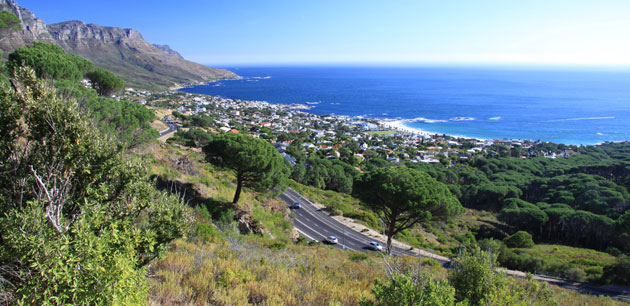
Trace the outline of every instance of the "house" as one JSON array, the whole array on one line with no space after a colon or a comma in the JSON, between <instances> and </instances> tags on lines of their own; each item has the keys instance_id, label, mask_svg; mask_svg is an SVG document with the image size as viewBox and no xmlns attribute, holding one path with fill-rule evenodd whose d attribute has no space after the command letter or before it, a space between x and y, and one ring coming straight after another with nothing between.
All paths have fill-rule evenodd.
<instances>
[{"instance_id":1,"label":"house","mask_svg":"<svg viewBox=\"0 0 630 306\"><path fill-rule=\"evenodd\" d=\"M287 153L286 152L282 152L281 155L282 156L292 165L295 165L296 163L296 159Z\"/></svg>"}]
</instances>

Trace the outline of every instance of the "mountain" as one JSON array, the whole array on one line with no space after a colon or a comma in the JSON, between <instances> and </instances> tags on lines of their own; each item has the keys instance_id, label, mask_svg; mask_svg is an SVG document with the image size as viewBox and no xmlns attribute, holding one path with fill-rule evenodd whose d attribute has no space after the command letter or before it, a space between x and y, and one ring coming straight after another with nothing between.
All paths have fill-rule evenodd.
<instances>
[{"instance_id":1,"label":"mountain","mask_svg":"<svg viewBox=\"0 0 630 306\"><path fill-rule=\"evenodd\" d=\"M174 50L169 47L171 46L167 45L153 44L155 47L169 54L177 57L183 59L183 55L182 57L181 54Z\"/></svg>"},{"instance_id":2,"label":"mountain","mask_svg":"<svg viewBox=\"0 0 630 306\"><path fill-rule=\"evenodd\" d=\"M22 31L11 32L0 40L0 49L5 53L9 53L16 49L38 41L57 44L67 52L79 55L92 61L96 66L112 71L124 80L128 86L153 89L177 87L189 84L202 83L219 79L228 79L237 78L237 75L227 70L212 68L186 60L177 52L166 45L154 45L147 42L138 31L131 29L125 29L85 23L81 21L71 21L47 25L27 9L19 6L15 1L5 0L0 0L0 9L12 12L19 18L22 24Z\"/></svg>"}]
</instances>

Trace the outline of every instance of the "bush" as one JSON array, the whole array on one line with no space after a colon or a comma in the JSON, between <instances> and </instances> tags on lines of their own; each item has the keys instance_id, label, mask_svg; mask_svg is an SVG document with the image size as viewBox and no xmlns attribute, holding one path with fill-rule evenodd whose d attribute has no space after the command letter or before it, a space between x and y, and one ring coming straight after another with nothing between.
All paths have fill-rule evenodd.
<instances>
[{"instance_id":1,"label":"bush","mask_svg":"<svg viewBox=\"0 0 630 306\"><path fill-rule=\"evenodd\" d=\"M331 211L330 215L333 216L343 216L343 211L339 209L331 209Z\"/></svg>"},{"instance_id":2,"label":"bush","mask_svg":"<svg viewBox=\"0 0 630 306\"><path fill-rule=\"evenodd\" d=\"M456 259L453 270L449 276L449 282L456 290L456 297L458 301L462 301L466 300L475 305L481 303L496 285L497 277L493 268L495 264L496 256L482 250L477 247L470 250L466 250Z\"/></svg>"},{"instance_id":3,"label":"bush","mask_svg":"<svg viewBox=\"0 0 630 306\"><path fill-rule=\"evenodd\" d=\"M0 92L0 110L3 126L0 138L0 210L3 214L0 218L0 279L2 283L0 297L8 295L12 299L5 304L30 305L141 305L146 304L147 290L144 267L165 251L168 242L187 233L190 220L185 205L175 197L156 190L149 180L147 168L138 160L127 160L116 145L95 131L86 118L80 116L77 105L73 101L60 98L56 91L37 78L31 69L18 68L18 92L4 88Z\"/></svg>"},{"instance_id":4,"label":"bush","mask_svg":"<svg viewBox=\"0 0 630 306\"><path fill-rule=\"evenodd\" d=\"M282 242L276 241L275 241L268 245L268 247L271 249L280 250L286 248L286 244Z\"/></svg>"},{"instance_id":5,"label":"bush","mask_svg":"<svg viewBox=\"0 0 630 306\"><path fill-rule=\"evenodd\" d=\"M506 246L510 247L511 248L530 248L534 246L535 245L532 238L532 235L524 231L518 231L512 235L507 237L503 240Z\"/></svg>"},{"instance_id":6,"label":"bush","mask_svg":"<svg viewBox=\"0 0 630 306\"><path fill-rule=\"evenodd\" d=\"M434 267L439 267L440 265L440 264L436 259L430 258L423 258L422 260L422 264L427 266Z\"/></svg>"},{"instance_id":7,"label":"bush","mask_svg":"<svg viewBox=\"0 0 630 306\"><path fill-rule=\"evenodd\" d=\"M353 252L349 254L349 259L356 262L364 260L368 258L368 255L363 252Z\"/></svg>"},{"instance_id":8,"label":"bush","mask_svg":"<svg viewBox=\"0 0 630 306\"><path fill-rule=\"evenodd\" d=\"M614 265L605 268L602 278L602 283L612 283L626 286L630 285L630 256L625 255L621 255L618 259L618 263Z\"/></svg>"},{"instance_id":9,"label":"bush","mask_svg":"<svg viewBox=\"0 0 630 306\"><path fill-rule=\"evenodd\" d=\"M363 306L381 305L386 306L413 305L455 306L455 291L453 287L449 285L447 281L433 278L425 273L413 276L395 273L385 282L377 279L372 290L375 297L375 301L364 299L359 303Z\"/></svg>"},{"instance_id":10,"label":"bush","mask_svg":"<svg viewBox=\"0 0 630 306\"><path fill-rule=\"evenodd\" d=\"M214 240L217 236L217 232L213 225L199 222L195 222L195 235L199 240L206 241L214 241Z\"/></svg>"},{"instance_id":11,"label":"bush","mask_svg":"<svg viewBox=\"0 0 630 306\"><path fill-rule=\"evenodd\" d=\"M578 282L583 282L587 280L586 274L584 270L578 267L574 267L572 268L571 268L565 272L565 277L570 280Z\"/></svg>"},{"instance_id":12,"label":"bush","mask_svg":"<svg viewBox=\"0 0 630 306\"><path fill-rule=\"evenodd\" d=\"M545 284L531 279L524 280L524 283L518 283L515 279L507 277L500 273L495 273L495 256L476 247L465 251L456 259L454 269L449 276L450 283L455 288L457 301L465 305L551 305L555 304L550 298L550 293Z\"/></svg>"}]
</instances>

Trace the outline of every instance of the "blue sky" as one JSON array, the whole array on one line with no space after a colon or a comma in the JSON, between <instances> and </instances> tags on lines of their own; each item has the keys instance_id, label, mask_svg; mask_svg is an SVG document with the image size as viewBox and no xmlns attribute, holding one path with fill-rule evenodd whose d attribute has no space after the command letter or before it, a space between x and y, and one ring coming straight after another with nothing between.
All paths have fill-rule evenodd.
<instances>
[{"instance_id":1,"label":"blue sky","mask_svg":"<svg viewBox=\"0 0 630 306\"><path fill-rule=\"evenodd\" d=\"M188 59L206 64L222 65L275 64L410 64L509 64L630 66L630 0L530 0L370 1L317 0L307 1L236 0L206 1L162 1L130 0L124 1L18 0L19 4L28 8L47 23L79 19L89 23L138 29L150 43L168 44Z\"/></svg>"}]
</instances>

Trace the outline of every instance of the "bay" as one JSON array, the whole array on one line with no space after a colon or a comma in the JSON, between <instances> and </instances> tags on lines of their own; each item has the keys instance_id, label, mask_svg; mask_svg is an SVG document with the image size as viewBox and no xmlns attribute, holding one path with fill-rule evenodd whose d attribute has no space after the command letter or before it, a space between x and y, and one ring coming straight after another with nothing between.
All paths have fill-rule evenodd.
<instances>
[{"instance_id":1,"label":"bay","mask_svg":"<svg viewBox=\"0 0 630 306\"><path fill-rule=\"evenodd\" d=\"M307 104L313 107L309 112L321 115L329 114L394 119L417 119L406 126L436 133L488 139L528 139L570 144L594 144L609 141L630 140L630 72L570 69L447 67L225 67L243 77L239 80L227 80L181 89L186 92L205 94L243 100L262 100L272 103L293 104Z\"/></svg>"}]
</instances>

